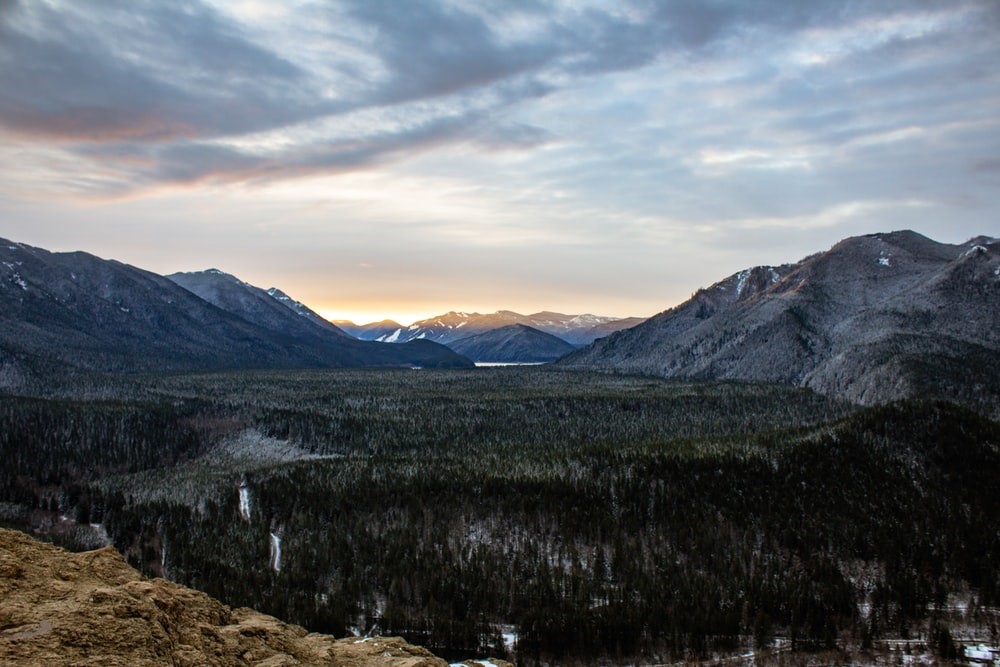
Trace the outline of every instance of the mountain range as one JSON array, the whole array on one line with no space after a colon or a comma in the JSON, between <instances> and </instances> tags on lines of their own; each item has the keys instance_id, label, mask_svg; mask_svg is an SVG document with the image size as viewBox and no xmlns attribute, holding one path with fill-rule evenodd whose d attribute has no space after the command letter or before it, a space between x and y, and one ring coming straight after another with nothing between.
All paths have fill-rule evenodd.
<instances>
[{"instance_id":1,"label":"mountain range","mask_svg":"<svg viewBox=\"0 0 1000 667\"><path fill-rule=\"evenodd\" d=\"M993 406L1000 405L1000 241L982 236L958 245L938 243L910 230L849 238L820 253L788 265L753 267L696 292L689 300L631 329L610 335L560 361L567 367L602 369L669 377L725 379L798 385L867 405L910 396L939 396Z\"/></svg>"},{"instance_id":2,"label":"mountain range","mask_svg":"<svg viewBox=\"0 0 1000 667\"><path fill-rule=\"evenodd\" d=\"M1000 240L984 236L956 245L935 242L910 230L853 237L793 264L751 267L697 292L687 301L647 320L542 312L525 316L508 310L490 314L451 312L403 327L391 321L364 326L331 323L278 289L263 290L216 269L164 276L81 252L56 253L0 239L0 386L15 386L34 375L72 370L145 372L251 368L301 368L383 366L470 367L472 361L559 361L563 366L662 376L792 384L866 405L910 396L935 396L995 407L1000 404ZM575 352L572 348L589 339L591 344Z\"/></svg>"},{"instance_id":3,"label":"mountain range","mask_svg":"<svg viewBox=\"0 0 1000 667\"><path fill-rule=\"evenodd\" d=\"M359 339L387 342L404 342L420 339L424 339L446 344L465 337L512 325L524 325L557 337L574 346L586 345L603 336L641 323L644 319L635 317L621 318L588 314L570 315L547 311L526 315L507 310L501 310L491 314L471 313L451 311L444 314L418 321L407 327L391 320L362 325L347 321L335 321L336 326Z\"/></svg>"},{"instance_id":4,"label":"mountain range","mask_svg":"<svg viewBox=\"0 0 1000 667\"><path fill-rule=\"evenodd\" d=\"M137 372L251 368L298 368L364 366L406 366L469 367L472 362L440 345L424 340L401 346L355 340L289 299L257 289L217 270L168 278L129 265L80 252L58 253L0 239L0 385L12 386L37 373L63 372L67 369Z\"/></svg>"}]
</instances>

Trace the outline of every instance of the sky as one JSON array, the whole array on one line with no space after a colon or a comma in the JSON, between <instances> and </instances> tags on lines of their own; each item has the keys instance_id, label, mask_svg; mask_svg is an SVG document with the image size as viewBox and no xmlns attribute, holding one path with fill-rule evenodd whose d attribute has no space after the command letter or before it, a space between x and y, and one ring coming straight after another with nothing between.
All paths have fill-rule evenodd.
<instances>
[{"instance_id":1,"label":"sky","mask_svg":"<svg viewBox=\"0 0 1000 667\"><path fill-rule=\"evenodd\" d=\"M276 286L332 319L411 321L450 310L584 313L650 317L746 266L792 262L858 234L909 228L949 244L1000 230L1000 0L752 0L322 0L92 0L0 0L0 237L57 251L83 250L161 273L218 268L260 287Z\"/></svg>"}]
</instances>

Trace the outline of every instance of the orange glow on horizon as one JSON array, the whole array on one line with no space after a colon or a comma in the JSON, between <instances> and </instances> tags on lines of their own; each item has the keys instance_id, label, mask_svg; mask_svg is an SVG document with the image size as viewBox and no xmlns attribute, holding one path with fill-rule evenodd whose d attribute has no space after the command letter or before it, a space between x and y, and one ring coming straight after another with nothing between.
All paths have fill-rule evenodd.
<instances>
[{"instance_id":1,"label":"orange glow on horizon","mask_svg":"<svg viewBox=\"0 0 1000 667\"><path fill-rule=\"evenodd\" d=\"M403 326L407 326L417 321L439 315L447 311L435 312L409 312L386 310L349 310L330 308L318 308L313 309L324 318L333 322L346 320L358 325L368 324L385 320L392 320Z\"/></svg>"}]
</instances>

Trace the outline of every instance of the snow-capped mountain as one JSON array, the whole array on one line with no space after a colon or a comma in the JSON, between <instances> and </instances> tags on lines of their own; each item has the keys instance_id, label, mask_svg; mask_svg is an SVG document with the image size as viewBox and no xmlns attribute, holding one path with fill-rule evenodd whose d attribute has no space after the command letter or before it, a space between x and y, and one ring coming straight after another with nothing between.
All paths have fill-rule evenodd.
<instances>
[{"instance_id":1,"label":"snow-capped mountain","mask_svg":"<svg viewBox=\"0 0 1000 667\"><path fill-rule=\"evenodd\" d=\"M358 325L348 320L336 320L332 323L346 333L356 338L373 341L386 342L385 338L394 332L405 328L399 323L389 319L362 325Z\"/></svg>"},{"instance_id":2,"label":"snow-capped mountain","mask_svg":"<svg viewBox=\"0 0 1000 667\"><path fill-rule=\"evenodd\" d=\"M388 321L361 326L348 322L336 322L342 329L364 340L376 340L382 342L405 342L418 339L426 339L445 344L449 342L495 329L512 325L525 325L557 337L573 345L581 346L615 331L633 326L644 321L640 318L620 318L588 314L578 315L569 315L547 311L526 315L507 310L503 310L490 314L472 313L451 311L447 313L416 322L407 327Z\"/></svg>"}]
</instances>

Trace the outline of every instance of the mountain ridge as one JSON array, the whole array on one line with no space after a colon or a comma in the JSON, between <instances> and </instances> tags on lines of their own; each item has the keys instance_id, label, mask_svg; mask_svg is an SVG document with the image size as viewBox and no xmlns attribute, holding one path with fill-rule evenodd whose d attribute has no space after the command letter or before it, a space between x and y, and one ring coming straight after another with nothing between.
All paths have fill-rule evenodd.
<instances>
[{"instance_id":1,"label":"mountain ridge","mask_svg":"<svg viewBox=\"0 0 1000 667\"><path fill-rule=\"evenodd\" d=\"M560 338L524 324L512 324L451 341L447 344L452 350L477 362L510 363L543 363L553 361L573 351L577 348Z\"/></svg>"},{"instance_id":2,"label":"mountain ridge","mask_svg":"<svg viewBox=\"0 0 1000 667\"><path fill-rule=\"evenodd\" d=\"M361 325L346 321L337 321L338 326L363 340L373 340L398 343L422 338L445 344L472 335L515 324L522 324L559 338L575 346L585 345L612 332L639 324L644 318L630 317L623 318L586 314L569 315L550 311L543 311L527 315L508 310L499 310L493 313L452 311L420 320L408 326L401 325L391 320Z\"/></svg>"},{"instance_id":3,"label":"mountain ridge","mask_svg":"<svg viewBox=\"0 0 1000 667\"><path fill-rule=\"evenodd\" d=\"M658 314L634 328L603 338L559 362L567 366L636 372L660 376L774 382L803 386L867 405L927 393L971 399L977 391L1000 397L1000 387L989 378L992 369L1000 368L1000 241L984 236L959 245L940 244L910 230L851 237L791 265L745 269L695 293L688 301ZM970 382L953 377L965 358L978 358L988 370L968 369Z\"/></svg>"},{"instance_id":4,"label":"mountain ridge","mask_svg":"<svg viewBox=\"0 0 1000 667\"><path fill-rule=\"evenodd\" d=\"M82 252L58 253L0 239L0 384L15 387L34 374L75 369L90 372L172 372L215 369L422 365L468 367L472 363L443 347L428 343L404 347L361 342L308 322L262 291L275 319L252 317L252 321L211 303L165 277L137 267ZM292 324L288 331L278 324L283 318Z\"/></svg>"},{"instance_id":5,"label":"mountain ridge","mask_svg":"<svg viewBox=\"0 0 1000 667\"><path fill-rule=\"evenodd\" d=\"M241 318L275 331L307 337L319 335L316 327L343 337L348 335L298 302L293 300L276 287L267 292L225 272L213 268L202 271L173 273L165 277L210 303ZM297 318L288 316L290 312L303 317Z\"/></svg>"}]
</instances>

